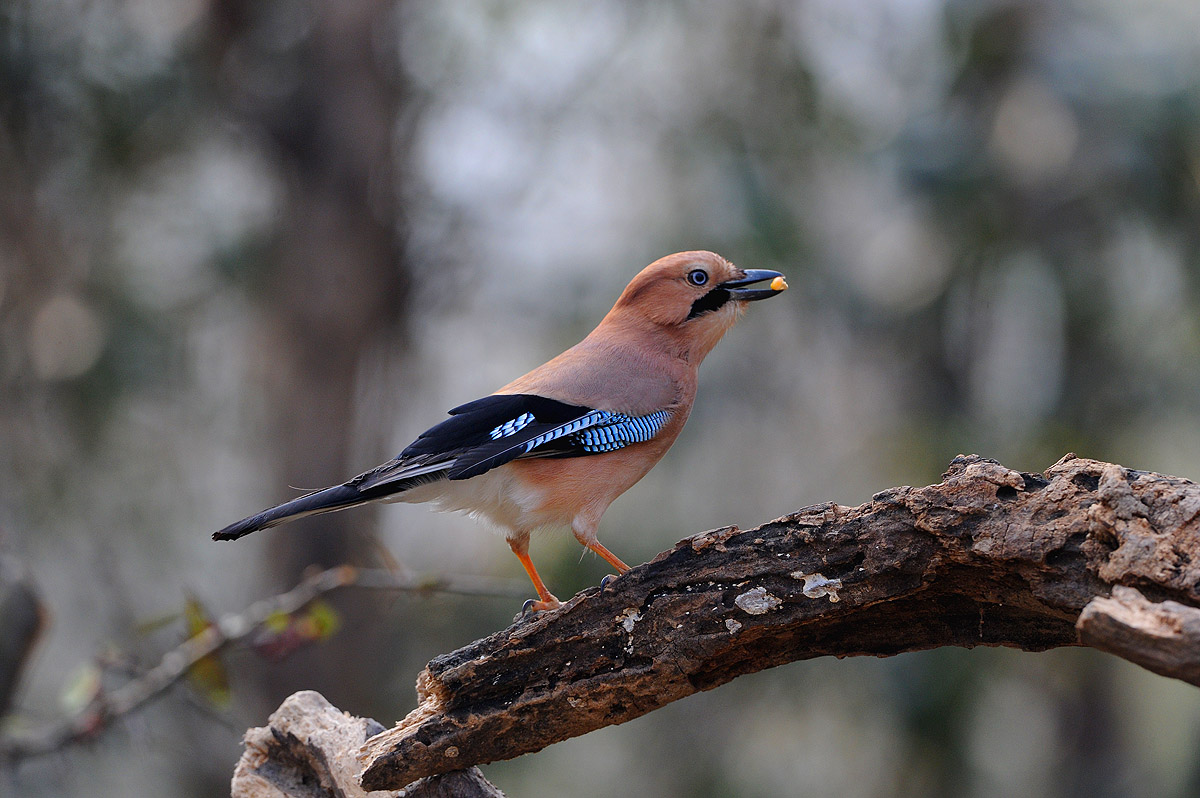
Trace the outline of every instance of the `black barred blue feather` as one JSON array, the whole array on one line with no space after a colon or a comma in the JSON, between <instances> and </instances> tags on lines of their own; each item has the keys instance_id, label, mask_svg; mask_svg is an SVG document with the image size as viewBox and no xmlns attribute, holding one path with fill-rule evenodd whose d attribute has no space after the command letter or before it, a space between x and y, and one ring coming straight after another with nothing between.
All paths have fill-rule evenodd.
<instances>
[{"instance_id":1,"label":"black barred blue feather","mask_svg":"<svg viewBox=\"0 0 1200 798\"><path fill-rule=\"evenodd\" d=\"M523 419L519 416L488 431L493 443L477 447L459 456L447 473L449 479L468 479L512 460L524 457L568 457L602 453L619 449L631 444L650 440L669 420L669 411L662 411L639 417L563 404L563 413L551 417L529 410L534 419ZM563 419L569 414L564 408L571 408L575 417Z\"/></svg>"},{"instance_id":2,"label":"black barred blue feather","mask_svg":"<svg viewBox=\"0 0 1200 798\"><path fill-rule=\"evenodd\" d=\"M490 433L507 428L509 435L517 433L531 422L518 422L523 416L531 416L540 423L557 425L578 417L589 409L533 395L516 394L512 395L492 395L454 408L449 411L451 417L424 432L398 456L396 460L404 460L417 455L434 455L451 458L496 439ZM497 437L505 437L503 431Z\"/></svg>"},{"instance_id":3,"label":"black barred blue feather","mask_svg":"<svg viewBox=\"0 0 1200 798\"><path fill-rule=\"evenodd\" d=\"M451 418L425 432L392 462L398 465L411 461L418 456L430 458L444 465L444 476L455 480L471 478L518 458L527 457L564 457L603 453L652 438L670 418L667 410L641 417L587 408L533 395L492 395L451 410ZM401 469L395 476L407 478L407 469Z\"/></svg>"},{"instance_id":4,"label":"black barred blue feather","mask_svg":"<svg viewBox=\"0 0 1200 798\"><path fill-rule=\"evenodd\" d=\"M633 443L643 442L652 439L669 419L669 411L660 411L649 415L640 417L617 413L606 413L604 419L597 424L572 435L573 442L587 452L596 453L616 450Z\"/></svg>"}]
</instances>

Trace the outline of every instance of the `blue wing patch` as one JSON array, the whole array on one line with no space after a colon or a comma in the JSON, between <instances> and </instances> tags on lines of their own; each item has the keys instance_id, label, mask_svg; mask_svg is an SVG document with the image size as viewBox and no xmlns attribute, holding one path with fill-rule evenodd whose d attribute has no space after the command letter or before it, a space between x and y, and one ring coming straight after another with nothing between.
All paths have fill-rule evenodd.
<instances>
[{"instance_id":1,"label":"blue wing patch","mask_svg":"<svg viewBox=\"0 0 1200 798\"><path fill-rule=\"evenodd\" d=\"M646 416L633 416L617 413L605 413L606 418L596 425L572 434L572 442L591 454L617 450L630 444L647 441L654 437L669 420L669 411L660 411Z\"/></svg>"},{"instance_id":2,"label":"blue wing patch","mask_svg":"<svg viewBox=\"0 0 1200 798\"><path fill-rule=\"evenodd\" d=\"M523 453L529 453L534 449L557 440L573 435L582 429L588 428L603 422L606 417L613 415L605 411L591 410L577 418L533 437L525 442Z\"/></svg>"},{"instance_id":3,"label":"blue wing patch","mask_svg":"<svg viewBox=\"0 0 1200 798\"><path fill-rule=\"evenodd\" d=\"M492 422L486 442L459 453L445 475L452 480L469 479L520 457L564 457L597 454L616 450L632 444L649 440L662 429L671 416L667 410L643 416L637 416L556 403L524 410L499 423Z\"/></svg>"},{"instance_id":4,"label":"blue wing patch","mask_svg":"<svg viewBox=\"0 0 1200 798\"><path fill-rule=\"evenodd\" d=\"M384 490L387 484L418 477L425 480L440 478L465 479L478 475L519 457L566 457L599 454L651 439L669 420L669 411L637 416L574 405L534 395L493 395L452 409L448 419L424 432L393 461L361 477L361 490L369 486Z\"/></svg>"},{"instance_id":5,"label":"blue wing patch","mask_svg":"<svg viewBox=\"0 0 1200 798\"><path fill-rule=\"evenodd\" d=\"M581 408L581 414L561 424L534 424L539 419L525 420L521 416L496 427L488 434L501 447L482 446L461 456L446 474L451 479L469 479L519 457L569 457L573 455L598 455L653 438L672 416L665 410L647 415L633 415Z\"/></svg>"},{"instance_id":6,"label":"blue wing patch","mask_svg":"<svg viewBox=\"0 0 1200 798\"><path fill-rule=\"evenodd\" d=\"M633 443L643 442L652 439L669 419L670 413L664 410L645 416L635 416L607 411L593 410L577 418L533 437L524 442L522 454L528 454L547 444L564 439L568 447L581 449L587 453L599 453L617 450ZM497 427L490 434L494 440L511 435L533 421L532 417L525 419L525 415ZM514 430L506 430L511 426L515 426Z\"/></svg>"}]
</instances>

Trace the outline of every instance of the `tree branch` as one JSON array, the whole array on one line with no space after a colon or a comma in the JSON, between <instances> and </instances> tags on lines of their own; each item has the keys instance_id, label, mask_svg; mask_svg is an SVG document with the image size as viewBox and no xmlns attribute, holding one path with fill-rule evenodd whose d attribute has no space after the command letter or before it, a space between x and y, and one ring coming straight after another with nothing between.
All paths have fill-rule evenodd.
<instances>
[{"instance_id":1,"label":"tree branch","mask_svg":"<svg viewBox=\"0 0 1200 798\"><path fill-rule=\"evenodd\" d=\"M1134 587L1114 586L1111 597L1096 597L1085 607L1076 624L1083 644L1105 651L1136 663L1158 674L1182 680L1200 687L1200 609L1169 600L1158 603L1151 602Z\"/></svg>"},{"instance_id":2,"label":"tree branch","mask_svg":"<svg viewBox=\"0 0 1200 798\"><path fill-rule=\"evenodd\" d=\"M191 668L205 658L246 640L274 616L294 614L329 592L344 588L355 588L415 593L440 593L523 597L527 591L524 584L515 580L468 576L426 577L399 574L382 568L359 568L343 565L310 574L289 591L254 603L239 613L225 615L210 626L164 654L157 664L114 690L98 692L82 711L33 731L0 735L0 763L8 764L58 751L71 745L93 739L114 721L137 710L185 677Z\"/></svg>"},{"instance_id":3,"label":"tree branch","mask_svg":"<svg viewBox=\"0 0 1200 798\"><path fill-rule=\"evenodd\" d=\"M543 613L432 661L416 680L420 704L401 724L370 739L363 748L364 788L394 790L422 777L527 753L607 725L625 722L690 694L774 665L821 656L887 655L942 646L1004 645L1032 651L1080 643L1075 624L1085 606L1117 585L1137 586L1150 600L1200 603L1199 487L1188 481L1067 455L1043 474L1020 473L976 456L956 457L939 485L887 489L862 506L815 505L747 532L730 527L694 536L600 589L586 590L557 611ZM1106 649L1145 665L1145 642L1132 637ZM1188 636L1180 660L1197 661ZM1183 675L1184 669L1154 668L1169 675Z\"/></svg>"},{"instance_id":4,"label":"tree branch","mask_svg":"<svg viewBox=\"0 0 1200 798\"><path fill-rule=\"evenodd\" d=\"M244 738L245 749L238 763L231 784L231 798L410 798L504 798L503 794L487 781L476 767L423 780L407 787L403 792L366 792L359 784L361 766L353 754L368 737L384 729L373 719L353 717L333 707L323 696L313 691L302 691L291 696L270 716L267 726L249 729Z\"/></svg>"}]
</instances>

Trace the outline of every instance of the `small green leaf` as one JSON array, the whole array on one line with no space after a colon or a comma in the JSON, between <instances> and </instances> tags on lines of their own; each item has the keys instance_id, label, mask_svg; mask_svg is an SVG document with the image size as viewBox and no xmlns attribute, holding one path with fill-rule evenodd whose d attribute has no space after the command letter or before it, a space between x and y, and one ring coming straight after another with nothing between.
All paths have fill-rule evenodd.
<instances>
[{"instance_id":1,"label":"small green leaf","mask_svg":"<svg viewBox=\"0 0 1200 798\"><path fill-rule=\"evenodd\" d=\"M281 611L275 611L266 618L263 623L264 628L273 633L279 634L285 631L291 623L291 617L288 613Z\"/></svg>"},{"instance_id":2,"label":"small green leaf","mask_svg":"<svg viewBox=\"0 0 1200 798\"><path fill-rule=\"evenodd\" d=\"M324 601L319 600L313 602L309 607L304 620L305 631L310 639L321 641L325 641L334 635L340 627L340 618L337 612L331 605Z\"/></svg>"},{"instance_id":3,"label":"small green leaf","mask_svg":"<svg viewBox=\"0 0 1200 798\"><path fill-rule=\"evenodd\" d=\"M184 617L188 636L193 637L212 625L212 620L198 599L190 595L186 597Z\"/></svg>"},{"instance_id":4,"label":"small green leaf","mask_svg":"<svg viewBox=\"0 0 1200 798\"><path fill-rule=\"evenodd\" d=\"M214 653L200 659L189 668L187 678L190 685L202 696L216 707L223 708L229 704L231 698L228 674L220 658ZM213 625L211 618L199 601L190 595L185 602L185 614L188 636L193 637L205 631Z\"/></svg>"}]
</instances>

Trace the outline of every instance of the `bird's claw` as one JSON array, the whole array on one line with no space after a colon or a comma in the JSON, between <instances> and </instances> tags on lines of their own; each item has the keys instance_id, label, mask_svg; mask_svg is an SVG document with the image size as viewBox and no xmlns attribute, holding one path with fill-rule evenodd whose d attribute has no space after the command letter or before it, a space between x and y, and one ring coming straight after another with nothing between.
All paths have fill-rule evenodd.
<instances>
[{"instance_id":1,"label":"bird's claw","mask_svg":"<svg viewBox=\"0 0 1200 798\"><path fill-rule=\"evenodd\" d=\"M524 620L540 612L557 609L562 606L562 602L552 596L547 600L529 599L524 602L521 612L514 617L514 621L519 621Z\"/></svg>"}]
</instances>

